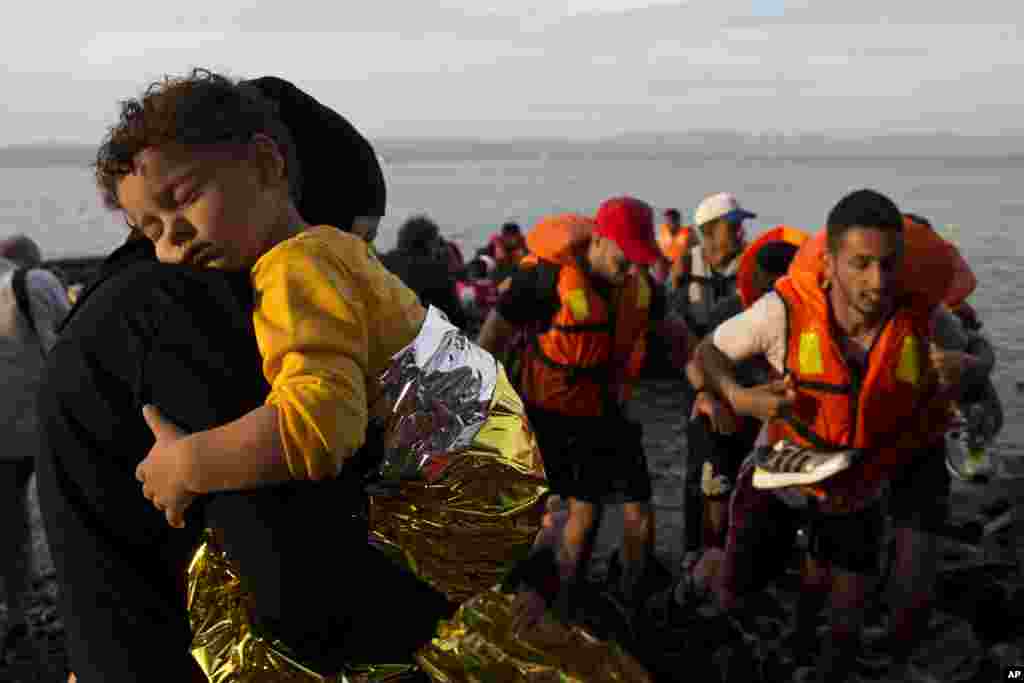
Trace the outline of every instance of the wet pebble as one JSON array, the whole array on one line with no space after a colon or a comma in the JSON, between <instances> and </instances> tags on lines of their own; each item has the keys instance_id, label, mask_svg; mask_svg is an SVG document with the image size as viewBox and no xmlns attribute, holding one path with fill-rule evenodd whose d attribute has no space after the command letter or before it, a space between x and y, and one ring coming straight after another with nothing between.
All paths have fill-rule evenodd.
<instances>
[{"instance_id":1,"label":"wet pebble","mask_svg":"<svg viewBox=\"0 0 1024 683\"><path fill-rule=\"evenodd\" d=\"M742 680L779 682L814 680L813 668L799 667L779 654L797 593L792 590L773 590L760 604L764 609L741 624L742 628L710 629L705 626L687 634L679 634L670 642L659 641L663 667L659 680L678 681L680 672L687 672L687 680L715 680L713 675L751 676ZM665 565L675 570L682 559L682 481L685 459L685 418L682 414L681 385L677 381L657 380L637 386L635 417L645 424L645 447L652 476L656 509L657 553ZM0 662L0 681L7 683L63 683L66 679L63 628L57 609L56 576L46 548L34 490L29 494L33 512L33 547L37 573L27 600L27 617L33 631L30 643L16 652L10 663ZM1024 640L1017 632L986 649L966 620L939 612L933 621L931 634L914 661L927 680L958 681L969 675L980 681L986 671L1002 671L1001 666L1024 663ZM601 567L621 536L621 524L612 519L600 535L596 567ZM887 666L887 653L882 649L867 653L872 663L857 675L858 680L887 681L878 671ZM981 562L983 553L965 553L961 545L947 558L953 565ZM884 616L881 625L874 625L865 639L869 651L885 642ZM0 603L0 635L7 633L6 608ZM1012 577L998 577L1000 581L1024 587L1019 571ZM1019 590L1012 595L1024 603L1024 593ZM956 506L971 501L964 497L953 501ZM1018 391L1024 392L1024 382L1017 382Z\"/></svg>"}]
</instances>

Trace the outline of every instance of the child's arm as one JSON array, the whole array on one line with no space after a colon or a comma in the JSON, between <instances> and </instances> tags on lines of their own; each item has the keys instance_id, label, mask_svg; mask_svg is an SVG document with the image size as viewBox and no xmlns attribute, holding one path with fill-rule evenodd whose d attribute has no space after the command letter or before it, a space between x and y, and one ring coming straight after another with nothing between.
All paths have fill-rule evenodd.
<instances>
[{"instance_id":1,"label":"child's arm","mask_svg":"<svg viewBox=\"0 0 1024 683\"><path fill-rule=\"evenodd\" d=\"M307 234L281 243L262 257L252 272L257 304L253 319L265 375L271 386L263 421L251 425L266 427L263 438L269 438L275 414L278 440L271 449L265 441L263 455L280 454L294 479L319 480L336 476L346 461L364 444L368 422L367 389L370 349L369 316L396 317L403 312L379 305L367 311L371 273L384 268L369 256L365 242L345 234L346 240L319 241ZM216 440L234 441L229 433Z\"/></svg>"},{"instance_id":2,"label":"child's arm","mask_svg":"<svg viewBox=\"0 0 1024 683\"><path fill-rule=\"evenodd\" d=\"M187 438L190 442L186 459L185 482L189 491L199 494L221 491L252 489L264 485L289 481L292 477L286 461L278 420L278 411L275 405L265 404L240 418L220 427L197 433Z\"/></svg>"},{"instance_id":3,"label":"child's arm","mask_svg":"<svg viewBox=\"0 0 1024 683\"><path fill-rule=\"evenodd\" d=\"M163 416L155 406L148 405L143 408L143 415L157 442L136 469L136 478L142 484L144 496L164 513L170 525L179 528L184 527L184 513L197 495L214 491L251 489L262 485L290 480L291 475L283 456L283 448L277 424L277 412L274 406L265 405L222 427L189 435Z\"/></svg>"},{"instance_id":4,"label":"child's arm","mask_svg":"<svg viewBox=\"0 0 1024 683\"><path fill-rule=\"evenodd\" d=\"M253 319L266 376L272 387L265 405L226 425L188 436L179 431L162 434L150 419L158 443L137 471L146 495L175 523L195 495L219 491L246 489L293 479L323 479L333 477L364 442L368 420L366 387L369 359L369 337L365 293L382 267L368 257L366 244L353 238L338 245L296 239L283 242L265 255L252 272L257 304ZM413 308L423 316L414 294L405 290L372 311L374 316L411 316Z\"/></svg>"}]
</instances>

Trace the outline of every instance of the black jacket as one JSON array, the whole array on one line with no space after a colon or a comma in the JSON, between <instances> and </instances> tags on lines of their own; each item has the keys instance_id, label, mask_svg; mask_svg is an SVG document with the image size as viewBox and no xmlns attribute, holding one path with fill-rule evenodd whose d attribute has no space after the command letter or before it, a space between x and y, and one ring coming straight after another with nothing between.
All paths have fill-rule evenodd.
<instances>
[{"instance_id":1,"label":"black jacket","mask_svg":"<svg viewBox=\"0 0 1024 683\"><path fill-rule=\"evenodd\" d=\"M433 305L442 311L455 326L464 328L467 321L456 292L456 282L449 269L448 264L413 251L395 249L383 255L381 260L385 267L400 278L404 284L415 292L424 306Z\"/></svg>"},{"instance_id":2,"label":"black jacket","mask_svg":"<svg viewBox=\"0 0 1024 683\"><path fill-rule=\"evenodd\" d=\"M183 572L202 525L195 520L202 507L190 507L186 530L173 529L143 495L133 472L154 442L141 414L142 405L152 402L188 431L212 427L236 418L261 404L267 392L251 322L251 290L246 273L236 277L155 263L149 243L139 242L122 247L104 264L104 272L76 304L47 360L38 405L43 444L36 462L39 499L58 582L70 664L82 683L93 681L190 680L194 666L188 651L191 635L183 604Z\"/></svg>"},{"instance_id":3,"label":"black jacket","mask_svg":"<svg viewBox=\"0 0 1024 683\"><path fill-rule=\"evenodd\" d=\"M144 496L134 472L155 441L140 412L150 402L187 432L209 429L232 421L263 404L268 391L252 325L253 296L248 273L230 274L155 263L151 244L138 242L121 247L104 265L101 276L73 310L46 365L38 404L43 441L37 460L39 501L58 581L70 665L81 683L188 682L198 670L189 652L191 633L185 607L184 576L201 530L207 525L222 529L228 554L236 561L253 596L252 618L325 673L356 656L380 657L370 661L402 662L432 636L437 618L450 616L453 608L442 595L366 544L365 497L357 472L318 482L302 481L198 497L187 510L185 529L173 529ZM367 591L361 578L371 575L378 590ZM397 624L391 616L403 609L409 613Z\"/></svg>"}]
</instances>

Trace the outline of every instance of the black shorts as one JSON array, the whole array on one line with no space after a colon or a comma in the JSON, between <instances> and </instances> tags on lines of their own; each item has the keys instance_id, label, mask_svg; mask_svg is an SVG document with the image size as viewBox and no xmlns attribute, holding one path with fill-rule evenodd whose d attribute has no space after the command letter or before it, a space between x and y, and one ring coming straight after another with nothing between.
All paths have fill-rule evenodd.
<instances>
[{"instance_id":1,"label":"black shorts","mask_svg":"<svg viewBox=\"0 0 1024 683\"><path fill-rule=\"evenodd\" d=\"M532 428L537 437L551 491L562 496L597 504L603 503L648 502L653 494L642 441L643 429L641 424L628 420L622 415L593 418L570 417L528 405L527 413Z\"/></svg>"},{"instance_id":2,"label":"black shorts","mask_svg":"<svg viewBox=\"0 0 1024 683\"><path fill-rule=\"evenodd\" d=\"M785 571L794 552L797 531L805 526L809 533L809 554L815 559L852 573L872 575L879 572L883 520L880 505L875 504L855 513L845 514L826 514L808 509L791 508L770 491L752 488L753 467L748 462L739 473L736 488L730 501L730 519L723 570L723 586L735 595L740 596L762 589Z\"/></svg>"},{"instance_id":3,"label":"black shorts","mask_svg":"<svg viewBox=\"0 0 1024 683\"><path fill-rule=\"evenodd\" d=\"M931 533L940 533L950 517L950 501L951 479L945 463L945 440L938 445L922 450L917 456L890 484L888 503L888 511L896 528L908 528Z\"/></svg>"}]
</instances>

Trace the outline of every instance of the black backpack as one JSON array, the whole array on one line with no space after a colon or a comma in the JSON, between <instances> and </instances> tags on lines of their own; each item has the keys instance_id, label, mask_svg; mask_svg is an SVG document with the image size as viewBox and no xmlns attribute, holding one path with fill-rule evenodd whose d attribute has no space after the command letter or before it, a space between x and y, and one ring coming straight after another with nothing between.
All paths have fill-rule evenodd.
<instances>
[{"instance_id":1,"label":"black backpack","mask_svg":"<svg viewBox=\"0 0 1024 683\"><path fill-rule=\"evenodd\" d=\"M550 328L552 320L529 325L516 331L506 351L498 358L505 367L508 378L517 391L522 391L521 380L522 364L523 356L529 346L534 343L538 334L542 334ZM550 296L558 300L557 285L561 266L547 261L541 260L535 267L540 275L537 286L542 298Z\"/></svg>"}]
</instances>

